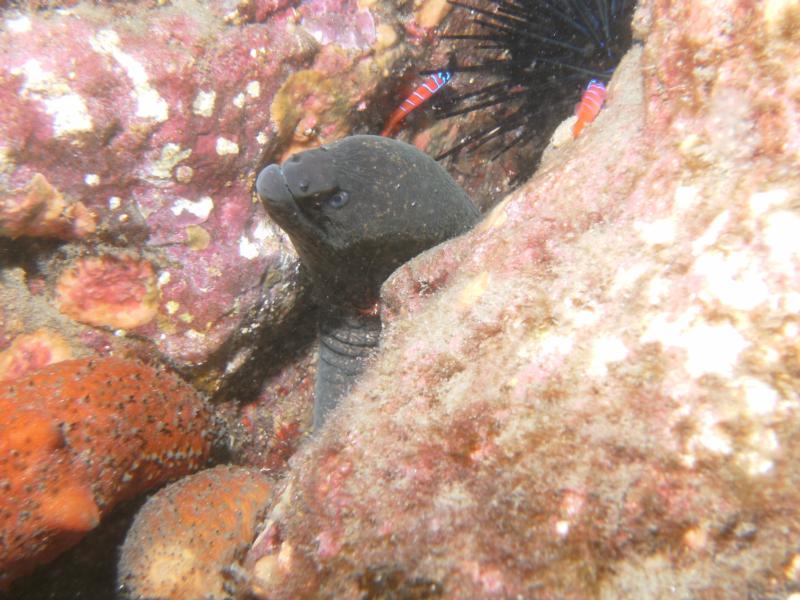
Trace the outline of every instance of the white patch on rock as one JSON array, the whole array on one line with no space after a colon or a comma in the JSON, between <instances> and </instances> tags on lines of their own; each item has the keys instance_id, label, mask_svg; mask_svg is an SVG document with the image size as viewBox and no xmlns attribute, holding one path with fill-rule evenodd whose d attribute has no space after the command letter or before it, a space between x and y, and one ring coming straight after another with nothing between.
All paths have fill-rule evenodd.
<instances>
[{"instance_id":1,"label":"white patch on rock","mask_svg":"<svg viewBox=\"0 0 800 600\"><path fill-rule=\"evenodd\" d=\"M150 85L147 73L143 65L131 55L124 52L118 47L120 40L118 35L114 30L106 29L100 31L88 41L96 52L110 56L123 68L135 87L132 93L137 103L136 117L152 119L158 122L165 122L169 115L169 107L166 101Z\"/></svg>"},{"instance_id":2,"label":"white patch on rock","mask_svg":"<svg viewBox=\"0 0 800 600\"><path fill-rule=\"evenodd\" d=\"M239 241L239 254L244 258L250 260L257 258L259 255L259 245L250 240L246 236L242 236Z\"/></svg>"},{"instance_id":3,"label":"white patch on rock","mask_svg":"<svg viewBox=\"0 0 800 600\"><path fill-rule=\"evenodd\" d=\"M555 523L555 528L556 534L560 537L565 537L569 533L570 525L569 521L560 520Z\"/></svg>"},{"instance_id":4,"label":"white patch on rock","mask_svg":"<svg viewBox=\"0 0 800 600\"><path fill-rule=\"evenodd\" d=\"M84 176L84 183L88 186L92 187L96 187L100 182L100 177L96 174L91 173Z\"/></svg>"},{"instance_id":5,"label":"white patch on rock","mask_svg":"<svg viewBox=\"0 0 800 600\"><path fill-rule=\"evenodd\" d=\"M60 96L44 99L47 113L53 117L53 127L55 136L60 137L71 133L91 131L93 127L93 123L84 100L80 95L73 93Z\"/></svg>"},{"instance_id":6,"label":"white patch on rock","mask_svg":"<svg viewBox=\"0 0 800 600\"><path fill-rule=\"evenodd\" d=\"M691 322L695 319L699 312L695 307L679 315L676 319L671 319L669 315L665 313L658 313L646 320L647 326L640 338L640 342L645 343L658 342L665 346L675 346L679 344L683 335L688 328Z\"/></svg>"},{"instance_id":7,"label":"white patch on rock","mask_svg":"<svg viewBox=\"0 0 800 600\"><path fill-rule=\"evenodd\" d=\"M219 137L216 142L216 153L219 155L231 155L239 153L239 146L234 142L223 137Z\"/></svg>"},{"instance_id":8,"label":"white patch on rock","mask_svg":"<svg viewBox=\"0 0 800 600\"><path fill-rule=\"evenodd\" d=\"M680 213L684 213L692 209L696 206L698 198L698 191L696 186L678 186L675 191L674 195L675 207L675 212Z\"/></svg>"},{"instance_id":9,"label":"white patch on rock","mask_svg":"<svg viewBox=\"0 0 800 600\"><path fill-rule=\"evenodd\" d=\"M22 75L25 80L20 89L21 95L44 103L46 113L53 117L53 130L55 138L75 133L91 131L93 127L93 123L84 99L79 95L73 92L68 84L51 72L44 70L37 59L29 59L23 65L11 69L12 75Z\"/></svg>"},{"instance_id":10,"label":"white patch on rock","mask_svg":"<svg viewBox=\"0 0 800 600\"><path fill-rule=\"evenodd\" d=\"M696 321L699 310L693 308L680 315L677 319L671 319L665 314L661 313L652 318L640 339L641 343L658 342L664 346L676 348L684 351L687 356L683 366L693 379L706 374L713 374L728 378L731 377L740 353L749 344L736 329L728 323L711 325L703 321Z\"/></svg>"},{"instance_id":11,"label":"white patch on rock","mask_svg":"<svg viewBox=\"0 0 800 600\"><path fill-rule=\"evenodd\" d=\"M694 263L691 273L699 277L702 283L702 288L698 294L699 298L706 303L718 302L735 310L748 311L769 300L771 292L762 275L763 270L754 262L752 254L739 251L726 254L715 251L710 251L701 255Z\"/></svg>"},{"instance_id":12,"label":"white patch on rock","mask_svg":"<svg viewBox=\"0 0 800 600\"><path fill-rule=\"evenodd\" d=\"M214 207L214 203L211 197L205 196L196 201L192 201L184 198L178 198L170 209L177 217L185 211L203 220L207 219Z\"/></svg>"},{"instance_id":13,"label":"white patch on rock","mask_svg":"<svg viewBox=\"0 0 800 600\"><path fill-rule=\"evenodd\" d=\"M565 356L571 352L574 345L574 341L572 337L563 336L555 334L545 335L541 338L537 350L539 351L532 354L549 355L560 355Z\"/></svg>"},{"instance_id":14,"label":"white patch on rock","mask_svg":"<svg viewBox=\"0 0 800 600\"><path fill-rule=\"evenodd\" d=\"M617 270L609 290L610 297L618 297L622 294L630 291L639 279L646 274L651 265L644 263L635 263L633 266L621 265Z\"/></svg>"},{"instance_id":15,"label":"white patch on rock","mask_svg":"<svg viewBox=\"0 0 800 600\"><path fill-rule=\"evenodd\" d=\"M748 346L748 342L742 337L738 330L728 323L717 325L712 325L705 323L698 323L688 330L683 341L684 347L688 355L684 365L689 375L696 378L706 374L713 374L727 378L731 377L741 351Z\"/></svg>"},{"instance_id":16,"label":"white patch on rock","mask_svg":"<svg viewBox=\"0 0 800 600\"><path fill-rule=\"evenodd\" d=\"M776 390L771 386L758 379L751 377L742 377L739 382L739 386L743 393L748 412L752 415L764 415L769 414L775 411L779 400L779 396Z\"/></svg>"},{"instance_id":17,"label":"white patch on rock","mask_svg":"<svg viewBox=\"0 0 800 600\"><path fill-rule=\"evenodd\" d=\"M701 446L712 453L727 455L732 452L732 446L730 437L718 427L718 420L712 412L708 411L704 411L698 418L699 431L689 440L689 447Z\"/></svg>"},{"instance_id":18,"label":"white patch on rock","mask_svg":"<svg viewBox=\"0 0 800 600\"><path fill-rule=\"evenodd\" d=\"M781 272L788 274L794 273L797 268L797 262L800 255L800 218L796 213L786 210L778 210L767 217L763 233L765 242L769 248L770 259Z\"/></svg>"},{"instance_id":19,"label":"white patch on rock","mask_svg":"<svg viewBox=\"0 0 800 600\"><path fill-rule=\"evenodd\" d=\"M117 196L111 196L108 200L108 207L110 210L114 210L118 209L121 205L121 198Z\"/></svg>"},{"instance_id":20,"label":"white patch on rock","mask_svg":"<svg viewBox=\"0 0 800 600\"><path fill-rule=\"evenodd\" d=\"M771 191L756 193L751 196L748 203L751 212L753 216L760 216L772 209L785 204L788 199L788 194L787 190L771 190Z\"/></svg>"},{"instance_id":21,"label":"white patch on rock","mask_svg":"<svg viewBox=\"0 0 800 600\"><path fill-rule=\"evenodd\" d=\"M573 324L578 328L582 328L589 327L597 323L600 319L600 312L589 307L585 309L572 311L571 315Z\"/></svg>"},{"instance_id":22,"label":"white patch on rock","mask_svg":"<svg viewBox=\"0 0 800 600\"><path fill-rule=\"evenodd\" d=\"M627 347L621 339L615 336L607 336L595 339L592 346L590 362L587 372L590 376L599 377L605 377L608 373L607 364L622 361L628 356L629 352Z\"/></svg>"},{"instance_id":23,"label":"white patch on rock","mask_svg":"<svg viewBox=\"0 0 800 600\"><path fill-rule=\"evenodd\" d=\"M159 288L164 286L168 284L171 280L171 274L169 270L165 270L160 272L157 278L157 284Z\"/></svg>"},{"instance_id":24,"label":"white patch on rock","mask_svg":"<svg viewBox=\"0 0 800 600\"><path fill-rule=\"evenodd\" d=\"M12 75L22 75L25 79L21 91L44 95L53 95L60 96L71 92L71 88L49 71L45 71L37 59L31 58L19 67L15 67L10 70Z\"/></svg>"},{"instance_id":25,"label":"white patch on rock","mask_svg":"<svg viewBox=\"0 0 800 600\"><path fill-rule=\"evenodd\" d=\"M14 33L26 33L32 30L30 18L24 15L8 19L5 22L9 32Z\"/></svg>"},{"instance_id":26,"label":"white patch on rock","mask_svg":"<svg viewBox=\"0 0 800 600\"><path fill-rule=\"evenodd\" d=\"M667 298L671 287L670 282L667 278L661 277L655 277L648 284L646 292L649 304L656 306L660 306Z\"/></svg>"},{"instance_id":27,"label":"white patch on rock","mask_svg":"<svg viewBox=\"0 0 800 600\"><path fill-rule=\"evenodd\" d=\"M211 117L213 114L216 97L216 92L212 90L208 92L200 91L195 98L192 105L192 112L196 115L204 117Z\"/></svg>"},{"instance_id":28,"label":"white patch on rock","mask_svg":"<svg viewBox=\"0 0 800 600\"><path fill-rule=\"evenodd\" d=\"M259 145L264 145L268 142L268 137L263 132L259 132L256 137L256 141L257 141Z\"/></svg>"},{"instance_id":29,"label":"white patch on rock","mask_svg":"<svg viewBox=\"0 0 800 600\"><path fill-rule=\"evenodd\" d=\"M232 102L237 108L241 108L244 106L246 98L244 93L238 93L234 98Z\"/></svg>"},{"instance_id":30,"label":"white patch on rock","mask_svg":"<svg viewBox=\"0 0 800 600\"><path fill-rule=\"evenodd\" d=\"M266 220L260 220L256 225L253 231L252 235L258 242L263 242L272 236L273 232L271 228Z\"/></svg>"},{"instance_id":31,"label":"white patch on rock","mask_svg":"<svg viewBox=\"0 0 800 600\"><path fill-rule=\"evenodd\" d=\"M246 91L248 95L252 98L258 98L261 92L260 87L260 82L255 80L249 82L246 87Z\"/></svg>"},{"instance_id":32,"label":"white patch on rock","mask_svg":"<svg viewBox=\"0 0 800 600\"><path fill-rule=\"evenodd\" d=\"M677 227L677 222L673 217L669 217L648 222L638 222L634 223L634 227L643 241L651 246L668 245L673 243L676 237Z\"/></svg>"},{"instance_id":33,"label":"white patch on rock","mask_svg":"<svg viewBox=\"0 0 800 600\"><path fill-rule=\"evenodd\" d=\"M789 292L784 295L783 301L784 307L787 312L796 313L800 313L800 293L794 292Z\"/></svg>"},{"instance_id":34,"label":"white patch on rock","mask_svg":"<svg viewBox=\"0 0 800 600\"><path fill-rule=\"evenodd\" d=\"M738 456L739 462L743 466L750 476L759 476L768 474L774 466L773 461L765 454L769 454L775 450L769 447L772 446L777 447L777 438L772 430L765 430L767 431L754 434L749 441L757 448L743 453Z\"/></svg>"}]
</instances>

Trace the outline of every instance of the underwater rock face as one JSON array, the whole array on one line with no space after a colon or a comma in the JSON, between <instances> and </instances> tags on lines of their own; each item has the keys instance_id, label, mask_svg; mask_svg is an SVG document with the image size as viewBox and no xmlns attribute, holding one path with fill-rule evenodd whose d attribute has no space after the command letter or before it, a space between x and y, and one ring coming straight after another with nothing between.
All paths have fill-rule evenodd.
<instances>
[{"instance_id":1,"label":"underwater rock face","mask_svg":"<svg viewBox=\"0 0 800 600\"><path fill-rule=\"evenodd\" d=\"M148 252L157 278L158 306L148 307L158 314L136 331L177 366L200 366L225 344L236 347L206 379L227 375L243 362L233 355L251 340L241 330L281 325L297 299L296 261L282 233L271 225L260 204L251 201L251 178L262 154L280 152L280 148L311 146L349 134L355 107L373 92L387 70L407 49L378 48L373 13L350 0L314 0L296 8L281 0L250 2L206 2L105 4L70 2L61 11L24 11L60 3L25 3L1 8L0 44L0 236L16 238L24 245L26 237L74 240L77 248L102 242ZM124 328L124 317L105 314L101 321ZM337 28L320 21L322 14L335 15ZM237 335L247 340L230 343Z\"/></svg>"},{"instance_id":2,"label":"underwater rock face","mask_svg":"<svg viewBox=\"0 0 800 600\"><path fill-rule=\"evenodd\" d=\"M201 361L240 326L245 315L265 299L259 283L265 270L292 269L279 256L280 240L266 222L263 212L251 202L247 182L241 176L257 158L268 132L269 114L264 99L278 87L280 70L277 64L263 60L263 40L268 28L237 29L206 38L223 19L211 5L192 4L158 10L137 10L135 17L113 7L90 7L85 4L56 13L22 13L6 10L1 38L3 103L0 112L0 158L3 174L0 191L5 193L0 232L11 235L74 237L156 250L159 299L157 323L139 333L150 338L157 348L179 364ZM13 194L13 190L39 190L44 179L51 190L46 207L53 216L34 227L11 226L9 216L23 211L35 193ZM292 37L287 36L270 46L285 56L300 51ZM124 321L122 314L105 322Z\"/></svg>"},{"instance_id":3,"label":"underwater rock face","mask_svg":"<svg viewBox=\"0 0 800 600\"><path fill-rule=\"evenodd\" d=\"M290 477L248 559L252 592L260 598L337 597L513 598L518 597L787 597L800 587L800 466L800 353L800 177L799 173L800 43L796 3L702 2L686 0L643 4L633 21L644 45L629 52L611 81L606 108L576 142L548 151L541 171L491 212L473 232L418 257L395 273L383 288L385 333L379 357L315 439L292 459Z\"/></svg>"}]
</instances>

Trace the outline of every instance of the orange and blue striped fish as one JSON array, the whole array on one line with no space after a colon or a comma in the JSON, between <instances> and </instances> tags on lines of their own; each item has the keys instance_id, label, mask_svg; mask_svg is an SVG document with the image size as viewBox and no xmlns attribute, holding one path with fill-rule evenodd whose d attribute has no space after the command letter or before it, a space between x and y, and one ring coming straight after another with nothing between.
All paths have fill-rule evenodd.
<instances>
[{"instance_id":1,"label":"orange and blue striped fish","mask_svg":"<svg viewBox=\"0 0 800 600\"><path fill-rule=\"evenodd\" d=\"M407 98L393 111L381 133L382 136L392 136L395 132L399 125L408 114L417 108L429 99L445 85L448 83L452 75L449 71L440 71L431 75L417 87L411 95Z\"/></svg>"},{"instance_id":2,"label":"orange and blue striped fish","mask_svg":"<svg viewBox=\"0 0 800 600\"><path fill-rule=\"evenodd\" d=\"M573 140L578 137L584 126L594 121L601 109L606 99L607 92L604 84L597 80L591 80L582 95L581 100L576 106L575 111L577 119L573 127Z\"/></svg>"}]
</instances>

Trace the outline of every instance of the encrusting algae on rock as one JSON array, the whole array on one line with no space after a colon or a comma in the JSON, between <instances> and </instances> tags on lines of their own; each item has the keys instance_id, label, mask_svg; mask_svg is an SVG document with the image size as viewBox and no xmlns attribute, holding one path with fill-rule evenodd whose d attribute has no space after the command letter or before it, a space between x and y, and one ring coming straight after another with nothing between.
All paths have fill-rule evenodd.
<instances>
[{"instance_id":1,"label":"encrusting algae on rock","mask_svg":"<svg viewBox=\"0 0 800 600\"><path fill-rule=\"evenodd\" d=\"M107 255L79 259L61 274L56 289L59 310L77 321L91 325L128 329L132 329L149 323L158 313L159 296L154 269L149 261L128 256L119 257Z\"/></svg>"},{"instance_id":2,"label":"encrusting algae on rock","mask_svg":"<svg viewBox=\"0 0 800 600\"><path fill-rule=\"evenodd\" d=\"M27 375L50 364L74 358L74 352L68 341L51 328L40 328L35 331L17 336L6 349L0 351L0 381L11 380Z\"/></svg>"},{"instance_id":3,"label":"encrusting algae on rock","mask_svg":"<svg viewBox=\"0 0 800 600\"><path fill-rule=\"evenodd\" d=\"M0 589L73 545L118 503L170 480L186 475L204 464L210 452L210 415L196 392L176 376L134 360L112 358L66 360L44 368L27 377L0 384L0 576Z\"/></svg>"},{"instance_id":4,"label":"encrusting algae on rock","mask_svg":"<svg viewBox=\"0 0 800 600\"><path fill-rule=\"evenodd\" d=\"M60 191L53 186L42 173L36 173L24 189L11 191L0 194L0 235L15 238L25 236L64 239L82 238L94 232L96 227L96 215L79 201L71 203L67 202Z\"/></svg>"}]
</instances>

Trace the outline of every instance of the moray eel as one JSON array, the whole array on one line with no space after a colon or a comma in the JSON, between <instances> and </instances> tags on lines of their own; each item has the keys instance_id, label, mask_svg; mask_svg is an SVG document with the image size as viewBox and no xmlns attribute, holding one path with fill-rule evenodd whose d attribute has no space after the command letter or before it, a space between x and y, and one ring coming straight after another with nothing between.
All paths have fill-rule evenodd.
<instances>
[{"instance_id":1,"label":"moray eel","mask_svg":"<svg viewBox=\"0 0 800 600\"><path fill-rule=\"evenodd\" d=\"M422 251L468 230L478 221L480 214L467 195L433 159L406 143L380 136L358 135L291 156L283 165L272 164L263 169L257 177L256 190L270 216L289 236L311 278L314 297L320 308L320 348L315 392L314 429L319 429L329 412L347 392L361 372L366 359L378 344L381 328L380 319L375 309L381 285L395 269Z\"/></svg>"}]
</instances>

